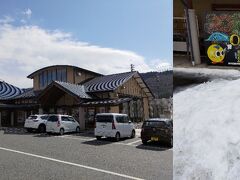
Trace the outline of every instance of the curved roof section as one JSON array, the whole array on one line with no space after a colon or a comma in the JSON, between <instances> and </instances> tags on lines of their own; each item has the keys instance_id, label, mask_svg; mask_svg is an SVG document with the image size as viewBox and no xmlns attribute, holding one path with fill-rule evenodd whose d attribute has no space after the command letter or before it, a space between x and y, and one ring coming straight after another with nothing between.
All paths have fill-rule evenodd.
<instances>
[{"instance_id":1,"label":"curved roof section","mask_svg":"<svg viewBox=\"0 0 240 180\"><path fill-rule=\"evenodd\" d=\"M98 77L95 78L83 84L85 86L86 92L96 92L107 91L111 91L116 89L120 86L126 82L136 74L138 72L127 72L125 73L115 74Z\"/></svg>"},{"instance_id":2,"label":"curved roof section","mask_svg":"<svg viewBox=\"0 0 240 180\"><path fill-rule=\"evenodd\" d=\"M0 80L0 100L5 100L10 99L22 93L24 91L19 88L7 83L3 81L1 82Z\"/></svg>"},{"instance_id":3,"label":"curved roof section","mask_svg":"<svg viewBox=\"0 0 240 180\"><path fill-rule=\"evenodd\" d=\"M97 73L86 69L81 68L76 66L68 65L51 65L53 66L48 66L37 70L26 77L32 79L33 77L34 76L38 73L42 71L46 70L50 68L56 68L69 67L76 68L76 69L90 73L101 76L102 74Z\"/></svg>"},{"instance_id":4,"label":"curved roof section","mask_svg":"<svg viewBox=\"0 0 240 180\"><path fill-rule=\"evenodd\" d=\"M41 91L34 91L34 89L32 88L28 88L30 89L26 89L22 92L24 93L20 93L22 94L16 96L16 97L13 98L15 99L19 99L24 98L22 99L27 98L33 98L37 97L40 92Z\"/></svg>"}]
</instances>

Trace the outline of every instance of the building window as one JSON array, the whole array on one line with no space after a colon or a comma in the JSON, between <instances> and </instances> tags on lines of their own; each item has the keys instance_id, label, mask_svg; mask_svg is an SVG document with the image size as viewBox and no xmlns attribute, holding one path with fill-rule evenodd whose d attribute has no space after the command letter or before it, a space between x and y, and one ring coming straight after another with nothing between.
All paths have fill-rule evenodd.
<instances>
[{"instance_id":1,"label":"building window","mask_svg":"<svg viewBox=\"0 0 240 180\"><path fill-rule=\"evenodd\" d=\"M39 80L40 88L44 87L44 76L42 71L39 75Z\"/></svg>"},{"instance_id":2,"label":"building window","mask_svg":"<svg viewBox=\"0 0 240 180\"><path fill-rule=\"evenodd\" d=\"M52 79L53 81L57 80L57 77L56 70L52 70Z\"/></svg>"},{"instance_id":3,"label":"building window","mask_svg":"<svg viewBox=\"0 0 240 180\"><path fill-rule=\"evenodd\" d=\"M40 88L43 88L50 84L51 82L56 80L66 82L67 80L67 72L66 68L61 68L63 69L53 69L49 71L44 71L39 74L39 84Z\"/></svg>"},{"instance_id":4,"label":"building window","mask_svg":"<svg viewBox=\"0 0 240 180\"><path fill-rule=\"evenodd\" d=\"M51 83L53 79L52 78L52 72L50 71L48 71L48 79L47 77L48 81L48 85L49 84Z\"/></svg>"},{"instance_id":5,"label":"building window","mask_svg":"<svg viewBox=\"0 0 240 180\"><path fill-rule=\"evenodd\" d=\"M57 69L57 80L60 81L66 82L67 80L67 73L66 68L62 68L64 69Z\"/></svg>"}]
</instances>

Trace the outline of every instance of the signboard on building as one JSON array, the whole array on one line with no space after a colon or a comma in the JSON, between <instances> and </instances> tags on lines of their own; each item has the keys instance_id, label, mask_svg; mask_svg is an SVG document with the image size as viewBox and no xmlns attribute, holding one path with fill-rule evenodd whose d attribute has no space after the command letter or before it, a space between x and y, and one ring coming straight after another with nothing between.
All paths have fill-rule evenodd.
<instances>
[{"instance_id":1,"label":"signboard on building","mask_svg":"<svg viewBox=\"0 0 240 180\"><path fill-rule=\"evenodd\" d=\"M206 53L208 58L208 62L209 64L218 65L240 65L240 12L210 12L205 15L204 29L205 35L204 42L206 49Z\"/></svg>"}]
</instances>

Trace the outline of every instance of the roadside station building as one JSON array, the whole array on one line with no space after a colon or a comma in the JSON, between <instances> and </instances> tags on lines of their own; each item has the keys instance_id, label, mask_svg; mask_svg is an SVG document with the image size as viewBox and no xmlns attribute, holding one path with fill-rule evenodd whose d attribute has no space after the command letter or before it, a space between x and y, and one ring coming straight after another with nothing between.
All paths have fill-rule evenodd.
<instances>
[{"instance_id":1,"label":"roadside station building","mask_svg":"<svg viewBox=\"0 0 240 180\"><path fill-rule=\"evenodd\" d=\"M149 100L153 99L153 94L142 78L139 73L135 71L116 74L104 75L98 73L74 66L64 65L56 65L54 66L45 67L34 72L27 76L29 78L33 80L33 88L22 90L5 82L0 82L0 126L10 126L23 125L25 118L31 114L46 114L51 113L68 114L74 116L80 123L81 129L92 128L94 124L94 120L96 113L110 112L117 113L127 113L132 121L141 121L149 117Z\"/></svg>"}]
</instances>

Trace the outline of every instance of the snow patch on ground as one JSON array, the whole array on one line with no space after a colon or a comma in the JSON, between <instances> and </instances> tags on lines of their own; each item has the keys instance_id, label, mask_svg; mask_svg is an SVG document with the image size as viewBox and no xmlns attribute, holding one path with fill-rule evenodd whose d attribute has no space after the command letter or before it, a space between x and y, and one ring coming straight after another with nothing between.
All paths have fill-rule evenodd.
<instances>
[{"instance_id":1,"label":"snow patch on ground","mask_svg":"<svg viewBox=\"0 0 240 180\"><path fill-rule=\"evenodd\" d=\"M218 69L200 68L174 68L174 73L184 73L190 75L191 73L191 76L202 77L206 76L210 78L211 79L222 78L227 79L231 78L237 79L235 78L240 78L240 72L239 70L227 69L229 70L223 69Z\"/></svg>"},{"instance_id":2,"label":"snow patch on ground","mask_svg":"<svg viewBox=\"0 0 240 180\"><path fill-rule=\"evenodd\" d=\"M215 79L215 80L195 86L174 94L174 111L173 113L174 123L174 180L240 180L240 79L231 80ZM239 71L233 70L218 70L213 72L211 69L204 71L204 72L216 76L218 73L233 77L239 76ZM202 68L199 73L203 73Z\"/></svg>"}]
</instances>

